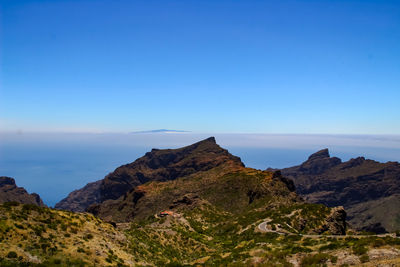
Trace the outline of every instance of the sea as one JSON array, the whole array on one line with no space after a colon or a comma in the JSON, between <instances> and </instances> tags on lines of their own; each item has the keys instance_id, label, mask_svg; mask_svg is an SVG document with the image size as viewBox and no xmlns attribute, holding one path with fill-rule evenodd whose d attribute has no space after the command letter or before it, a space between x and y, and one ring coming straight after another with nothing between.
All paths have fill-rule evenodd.
<instances>
[{"instance_id":1,"label":"sea","mask_svg":"<svg viewBox=\"0 0 400 267\"><path fill-rule=\"evenodd\" d=\"M267 134L225 134L193 133L123 133L20 133L0 133L0 176L14 177L18 186L22 186L30 193L34 192L39 194L47 206L52 207L72 191L80 188L89 182L93 182L101 179L121 165L132 162L154 148L176 148L194 143L210 136L215 136L218 144L233 154L240 157L246 166L258 169L275 168L283 168L298 165L305 161L313 153L324 148L328 148L331 156L339 157L344 161L360 156L381 162L394 161L400 161L400 136L392 135L293 135Z\"/></svg>"}]
</instances>

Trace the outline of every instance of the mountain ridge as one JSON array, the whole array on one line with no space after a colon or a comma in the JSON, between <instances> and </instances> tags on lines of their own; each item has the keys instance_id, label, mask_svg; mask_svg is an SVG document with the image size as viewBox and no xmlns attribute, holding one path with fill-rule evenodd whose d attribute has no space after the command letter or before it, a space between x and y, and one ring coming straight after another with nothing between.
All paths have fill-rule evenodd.
<instances>
[{"instance_id":1,"label":"mountain ridge","mask_svg":"<svg viewBox=\"0 0 400 267\"><path fill-rule=\"evenodd\" d=\"M312 203L321 203L332 207L340 205L345 207L349 212L349 220L358 230L385 231L394 231L400 229L400 208L394 207L396 212L388 217L382 214L378 216L376 212L369 212L368 205L379 206L379 203L385 206L390 205L390 201L387 200L388 197L397 198L400 193L400 164L397 162L390 162L382 163L362 157L353 158L343 163L339 158L329 156L329 149L323 149L313 154L304 162L299 165L287 168L281 169L283 175L293 180L295 184L297 192L308 201Z\"/></svg>"},{"instance_id":2,"label":"mountain ridge","mask_svg":"<svg viewBox=\"0 0 400 267\"><path fill-rule=\"evenodd\" d=\"M235 165L245 167L239 157L231 155L227 150L220 147L213 136L193 144L177 149L153 149L131 163L122 165L106 176L101 180L91 183L80 189L74 191L65 198L55 205L55 208L76 211L83 211L92 204L100 203L109 199L116 199L137 186L150 181L162 181L171 180L188 175L195 172L207 170L230 161Z\"/></svg>"}]
</instances>

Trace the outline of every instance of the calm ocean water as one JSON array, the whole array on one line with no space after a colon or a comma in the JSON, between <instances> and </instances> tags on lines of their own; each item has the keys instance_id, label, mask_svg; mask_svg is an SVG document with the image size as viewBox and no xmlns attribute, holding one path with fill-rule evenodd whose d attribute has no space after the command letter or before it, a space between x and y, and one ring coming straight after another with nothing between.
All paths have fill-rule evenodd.
<instances>
[{"instance_id":1,"label":"calm ocean water","mask_svg":"<svg viewBox=\"0 0 400 267\"><path fill-rule=\"evenodd\" d=\"M0 176L9 176L15 178L18 186L24 186L30 193L35 192L39 194L47 205L52 206L72 191L81 187L87 183L99 180L119 166L133 161L155 147L164 141L159 139L152 146L150 142L110 142L105 140L82 139L78 138L73 140L39 140L35 139L13 140L0 140ZM240 157L246 166L264 170L269 167L280 168L297 165L306 160L309 155L324 147L320 145L309 145L292 148L282 145L282 147L268 146L255 147L251 145L236 146L221 137L223 147L228 149L231 153ZM329 145L331 156L338 156L343 160L347 160L353 157L362 156L380 161L400 161L400 148L377 147L341 145ZM168 143L169 147L177 147L182 145L178 142L175 146Z\"/></svg>"}]
</instances>

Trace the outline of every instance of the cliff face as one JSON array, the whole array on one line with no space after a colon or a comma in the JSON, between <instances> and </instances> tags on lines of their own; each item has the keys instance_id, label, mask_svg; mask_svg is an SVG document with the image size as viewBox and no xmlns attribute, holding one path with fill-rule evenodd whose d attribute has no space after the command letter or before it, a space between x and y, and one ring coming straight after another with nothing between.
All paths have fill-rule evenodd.
<instances>
[{"instance_id":1,"label":"cliff face","mask_svg":"<svg viewBox=\"0 0 400 267\"><path fill-rule=\"evenodd\" d=\"M90 205L94 203L100 203L100 187L102 180L100 180L95 182L89 183L81 189L76 190L72 192L65 198L56 204L54 208L58 209L74 211L83 211Z\"/></svg>"},{"instance_id":2,"label":"cliff face","mask_svg":"<svg viewBox=\"0 0 400 267\"><path fill-rule=\"evenodd\" d=\"M55 208L77 211L83 211L92 204L100 203L110 199L116 199L138 186L150 181L165 181L172 180L192 174L197 172L206 171L218 166L228 163L234 166L243 167L244 165L238 157L232 155L226 150L217 145L214 136L189 146L177 149L154 149L132 163L121 166L101 180L87 185L81 189L74 191L66 198L56 204Z\"/></svg>"},{"instance_id":3,"label":"cliff face","mask_svg":"<svg viewBox=\"0 0 400 267\"><path fill-rule=\"evenodd\" d=\"M0 203L9 202L13 201L25 204L34 204L40 206L45 206L39 195L35 193L29 194L25 189L21 187L17 187L17 186L14 179L9 177L2 176L1 178L0 176Z\"/></svg>"},{"instance_id":4,"label":"cliff face","mask_svg":"<svg viewBox=\"0 0 400 267\"><path fill-rule=\"evenodd\" d=\"M400 188L400 164L396 162L392 162L382 163L360 157L342 163L340 159L334 157L330 157L328 150L324 149L310 156L308 160L298 166L284 169L281 170L283 175L293 180L295 184L297 193L301 195L307 201L314 203L321 203L330 206L344 206L348 212L348 218L351 224L359 229L377 231L381 232L384 228L388 231L400 230L400 206L392 205L399 202ZM385 214L384 210L390 210L390 212Z\"/></svg>"}]
</instances>

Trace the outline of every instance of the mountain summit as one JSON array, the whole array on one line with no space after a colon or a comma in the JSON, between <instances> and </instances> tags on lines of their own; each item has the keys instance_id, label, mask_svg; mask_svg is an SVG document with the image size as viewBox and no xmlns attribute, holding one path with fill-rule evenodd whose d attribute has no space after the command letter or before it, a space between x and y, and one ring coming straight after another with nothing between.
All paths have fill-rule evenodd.
<instances>
[{"instance_id":1,"label":"mountain summit","mask_svg":"<svg viewBox=\"0 0 400 267\"><path fill-rule=\"evenodd\" d=\"M309 155L308 161L317 159L330 158L330 156L328 148L324 148L326 149L323 149L315 153L310 156Z\"/></svg>"},{"instance_id":2,"label":"mountain summit","mask_svg":"<svg viewBox=\"0 0 400 267\"><path fill-rule=\"evenodd\" d=\"M92 204L100 203L109 199L116 199L139 185L143 184L150 181L165 181L172 180L195 173L208 170L223 164L226 164L233 167L245 167L239 157L233 156L229 152L218 145L214 137L211 137L194 144L182 148L174 149L153 149L142 157L131 163L119 167L109 174L102 180L88 184L84 187L69 194L69 196L56 204L55 208L76 211L83 211Z\"/></svg>"}]
</instances>

